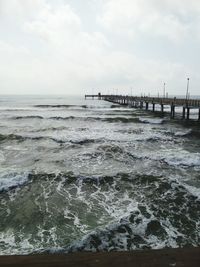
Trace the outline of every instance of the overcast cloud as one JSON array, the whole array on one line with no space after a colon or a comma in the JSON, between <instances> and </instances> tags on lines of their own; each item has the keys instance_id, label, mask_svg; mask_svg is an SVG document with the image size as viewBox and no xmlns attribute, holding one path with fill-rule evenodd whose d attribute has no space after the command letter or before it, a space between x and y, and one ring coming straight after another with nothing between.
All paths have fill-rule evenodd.
<instances>
[{"instance_id":1,"label":"overcast cloud","mask_svg":"<svg viewBox=\"0 0 200 267\"><path fill-rule=\"evenodd\" d=\"M200 1L193 0L79 0L0 0L0 94L81 94L101 91L113 93L113 88L118 89L118 93L130 93L132 87L133 94L149 93L153 94L162 93L163 82L166 82L166 87L169 94L185 94L187 77L190 77L190 94L200 94L200 78L199 74L200 66Z\"/></svg>"}]
</instances>

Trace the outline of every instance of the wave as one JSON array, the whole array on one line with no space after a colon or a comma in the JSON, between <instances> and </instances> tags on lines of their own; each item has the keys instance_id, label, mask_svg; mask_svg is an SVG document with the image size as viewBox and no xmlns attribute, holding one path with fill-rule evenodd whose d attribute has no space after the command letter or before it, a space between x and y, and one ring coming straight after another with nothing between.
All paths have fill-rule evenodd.
<instances>
[{"instance_id":1,"label":"wave","mask_svg":"<svg viewBox=\"0 0 200 267\"><path fill-rule=\"evenodd\" d=\"M178 131L174 133L174 136L178 137L182 137L186 136L184 137L191 136L192 132L192 130L190 129L186 131L181 130L183 131ZM199 135L200 137L200 132Z\"/></svg>"},{"instance_id":2,"label":"wave","mask_svg":"<svg viewBox=\"0 0 200 267\"><path fill-rule=\"evenodd\" d=\"M200 153L193 154L189 153L185 153L182 155L170 155L162 160L160 160L166 163L166 164L170 166L177 167L179 166L184 168L191 167L199 167L200 165Z\"/></svg>"},{"instance_id":3,"label":"wave","mask_svg":"<svg viewBox=\"0 0 200 267\"><path fill-rule=\"evenodd\" d=\"M140 117L139 120L139 121L143 123L154 124L163 124L165 120L163 119L148 118L144 118Z\"/></svg>"},{"instance_id":4,"label":"wave","mask_svg":"<svg viewBox=\"0 0 200 267\"><path fill-rule=\"evenodd\" d=\"M167 164L168 166L185 168L194 167L200 167L200 153L196 152L191 153L185 150L178 150L174 151L173 149L169 150L163 154L162 151L149 155L149 153L141 154L136 153L132 152L131 153L127 150L123 148L123 146L112 143L110 144L105 143L106 139L85 138L81 139L61 139L49 136L25 136L13 134L0 134L0 143L11 141L23 142L28 141L45 141L47 140L52 141L61 145L64 144L70 145L81 146L86 146L92 144L99 144L93 152L87 152L83 153L83 156L87 156L89 158L95 158L99 157L103 159L113 159L117 161L127 162L127 160L144 160L157 161L163 164ZM163 140L166 141L166 138L158 136L154 136L152 137L135 139L135 142L143 142L154 143L159 142ZM108 141L111 142L111 140Z\"/></svg>"},{"instance_id":5,"label":"wave","mask_svg":"<svg viewBox=\"0 0 200 267\"><path fill-rule=\"evenodd\" d=\"M87 121L99 121L111 123L115 123L119 122L124 123L142 123L157 124L161 124L165 121L163 120L153 119L149 119L133 117L124 117L126 116L121 117L117 116L113 117L87 117L69 116L65 117L59 116L48 117L38 116L14 116L16 117L12 117L12 119L20 120L21 119L38 119L43 120L41 119L52 120L64 120L64 121L68 120Z\"/></svg>"},{"instance_id":6,"label":"wave","mask_svg":"<svg viewBox=\"0 0 200 267\"><path fill-rule=\"evenodd\" d=\"M143 159L147 159L153 161L159 161L162 165L163 163L169 166L176 167L186 168L195 167L200 167L200 153L196 152L197 153L192 153L185 150L173 150L173 149L167 151L167 154L162 152L163 151L158 152L154 154L145 154L140 157Z\"/></svg>"},{"instance_id":7,"label":"wave","mask_svg":"<svg viewBox=\"0 0 200 267\"><path fill-rule=\"evenodd\" d=\"M186 129L179 129L181 130L173 131L168 130L164 131L161 131L161 133L165 133L163 134L168 135L174 137L174 138L179 137L194 138L199 139L200 137L200 131L198 130L190 129L184 130Z\"/></svg>"},{"instance_id":8,"label":"wave","mask_svg":"<svg viewBox=\"0 0 200 267\"><path fill-rule=\"evenodd\" d=\"M4 108L2 107L1 106L0 111L9 112L17 112L21 111L25 112L30 111L34 111L34 109L28 108L6 108L8 107Z\"/></svg>"},{"instance_id":9,"label":"wave","mask_svg":"<svg viewBox=\"0 0 200 267\"><path fill-rule=\"evenodd\" d=\"M140 135L144 133L144 130L140 128L138 129L127 129L117 130L114 132L118 132L124 134L133 134Z\"/></svg>"},{"instance_id":10,"label":"wave","mask_svg":"<svg viewBox=\"0 0 200 267\"><path fill-rule=\"evenodd\" d=\"M163 124L165 120L163 119L146 118L134 117L111 117L109 118L102 118L103 121L110 122L114 122L131 123L143 123L147 124L145 123L152 124Z\"/></svg>"},{"instance_id":11,"label":"wave","mask_svg":"<svg viewBox=\"0 0 200 267\"><path fill-rule=\"evenodd\" d=\"M103 120L99 117L81 117L69 116L65 117L57 116L50 117L36 116L17 116L10 118L15 120L32 119L38 119L43 120L41 119L52 120L79 120L92 121Z\"/></svg>"},{"instance_id":12,"label":"wave","mask_svg":"<svg viewBox=\"0 0 200 267\"><path fill-rule=\"evenodd\" d=\"M95 143L100 143L104 141L105 140L99 139L90 139L86 138L78 140L73 140L69 139L69 140L58 139L53 137L45 136L23 136L19 135L11 134L4 135L0 134L0 142L3 142L15 140L21 142L28 140L36 141L43 140L50 140L55 142L61 144L67 143L77 145L85 145Z\"/></svg>"},{"instance_id":13,"label":"wave","mask_svg":"<svg viewBox=\"0 0 200 267\"><path fill-rule=\"evenodd\" d=\"M58 116L50 117L45 117L37 115L36 116L32 115L29 116L18 116L12 117L10 118L16 120L31 119L38 119L42 120L45 119L49 120L47 119L58 120L66 120L77 119L75 118L79 119L82 117L73 117L75 116L63 117Z\"/></svg>"},{"instance_id":14,"label":"wave","mask_svg":"<svg viewBox=\"0 0 200 267\"><path fill-rule=\"evenodd\" d=\"M33 194L34 198L30 201L36 200L37 208L30 211L32 218L37 214L41 215L41 227L29 241L32 245L32 250L34 250L34 244L40 242L36 248L43 248L39 252L60 253L58 252L97 251L116 251L142 249L155 249L167 247L183 247L189 244L196 246L199 245L199 237L198 224L200 213L200 200L185 187L177 181L154 175L145 175L137 173L117 173L112 176L96 176L78 175L72 172L64 173L43 173L32 172L16 181L11 176L6 178L7 182L12 181L11 187L4 184L5 190L27 185L23 191L18 190L19 197L14 200L22 202L21 198L27 199L33 190L37 190L41 187L39 194ZM88 227L86 232L82 229L84 222L82 219L89 216L94 215L93 220L100 220L104 217L103 223L94 222ZM54 229L53 233L55 239L53 243L49 242L49 237L52 237L52 224ZM13 217L12 226L19 221L19 217ZM47 236L46 242L42 242L38 237L43 236ZM59 249L49 249L49 244L56 245ZM38 219L32 221L34 227L38 225ZM73 241L77 236L77 231L79 231L79 240ZM7 219L7 224L12 216L12 212ZM67 232L66 223L72 232ZM47 203L48 211L43 203L44 200ZM29 210L35 206L25 206ZM16 231L14 235L18 236L19 232ZM51 210L50 216L48 217L49 210ZM53 209L50 208L54 202ZM54 222L59 219L58 224ZM69 233L72 237L70 240ZM68 198L69 202L65 202Z\"/></svg>"},{"instance_id":15,"label":"wave","mask_svg":"<svg viewBox=\"0 0 200 267\"><path fill-rule=\"evenodd\" d=\"M200 131L198 130L188 130L188 132L186 132L184 136L190 138L194 138L199 139L200 137Z\"/></svg>"},{"instance_id":16,"label":"wave","mask_svg":"<svg viewBox=\"0 0 200 267\"><path fill-rule=\"evenodd\" d=\"M11 134L6 135L0 134L0 143L1 141L14 140L23 141L24 139L25 138L19 135Z\"/></svg>"},{"instance_id":17,"label":"wave","mask_svg":"<svg viewBox=\"0 0 200 267\"><path fill-rule=\"evenodd\" d=\"M44 119L44 117L40 116L35 116L32 115L28 116L16 116L11 118L17 120L24 119Z\"/></svg>"},{"instance_id":18,"label":"wave","mask_svg":"<svg viewBox=\"0 0 200 267\"><path fill-rule=\"evenodd\" d=\"M61 181L63 185L70 184L75 184L79 186L83 184L92 184L100 186L107 185L116 185L116 181L124 183L124 182L137 183L139 180L139 183L146 183L147 181L152 182L157 182L159 177L155 176L155 177L148 175L134 175L134 180L131 174L123 173L118 173L114 176L110 176L94 175L92 176L88 175L77 175L72 172L60 172L56 173L40 172L33 172L26 173L10 173L0 176L0 192L14 189L30 182L39 181L55 181L59 183Z\"/></svg>"},{"instance_id":19,"label":"wave","mask_svg":"<svg viewBox=\"0 0 200 267\"><path fill-rule=\"evenodd\" d=\"M130 118L122 117L110 117L106 118L102 118L102 121L105 121L111 123L120 122L125 123L129 123L133 122L138 123L140 122L139 119L134 117L135 118L132 118L128 117Z\"/></svg>"},{"instance_id":20,"label":"wave","mask_svg":"<svg viewBox=\"0 0 200 267\"><path fill-rule=\"evenodd\" d=\"M40 172L42 173L35 172L32 172L28 173L10 173L3 175L0 176L0 193L9 191L30 183L39 181L41 182L46 180L47 181L56 181L57 183L62 182L63 185L70 184L74 184L78 185L83 184L92 184L99 185L108 184L112 184L114 180L114 178L110 176L86 176L76 175L72 172L61 173L52 173Z\"/></svg>"},{"instance_id":21,"label":"wave","mask_svg":"<svg viewBox=\"0 0 200 267\"><path fill-rule=\"evenodd\" d=\"M28 136L23 136L14 134L10 134L4 135L0 134L0 142L9 141L15 140L21 142L28 140L43 140L48 139L58 142L60 142L60 140L56 140L56 139L50 137L38 136L32 136L34 137Z\"/></svg>"},{"instance_id":22,"label":"wave","mask_svg":"<svg viewBox=\"0 0 200 267\"><path fill-rule=\"evenodd\" d=\"M159 249L167 247L183 247L188 245L188 243L194 246L199 245L199 235L198 230L194 236L193 233L199 228L195 221L198 221L198 217L200 214L200 201L195 195L191 194L191 190L174 180L168 180L161 177L140 175L132 178L126 174L127 179L131 182L135 184L134 188L137 189L137 186L140 185L140 194L143 194L146 189L149 193L144 195L146 196L146 201L141 203L139 202L133 207L128 216L123 216L112 222L104 227L97 228L88 234L84 236L81 240L73 242L67 249L68 252L87 251L97 252L100 251L122 251L140 249Z\"/></svg>"},{"instance_id":23,"label":"wave","mask_svg":"<svg viewBox=\"0 0 200 267\"><path fill-rule=\"evenodd\" d=\"M85 108L83 109L87 108L87 105L68 105L62 104L60 105L34 105L34 107L41 108L70 108L74 107Z\"/></svg>"},{"instance_id":24,"label":"wave","mask_svg":"<svg viewBox=\"0 0 200 267\"><path fill-rule=\"evenodd\" d=\"M116 108L122 108L122 106L118 105L112 105L109 107L113 109Z\"/></svg>"},{"instance_id":25,"label":"wave","mask_svg":"<svg viewBox=\"0 0 200 267\"><path fill-rule=\"evenodd\" d=\"M12 173L5 175L1 177L0 178L0 193L9 191L10 190L14 189L23 185L27 183L29 179L29 176L26 174L20 174Z\"/></svg>"},{"instance_id":26,"label":"wave","mask_svg":"<svg viewBox=\"0 0 200 267\"><path fill-rule=\"evenodd\" d=\"M56 120L72 120L76 118L77 120L78 117L71 116L67 117L53 116L55 117L51 117L47 119Z\"/></svg>"},{"instance_id":27,"label":"wave","mask_svg":"<svg viewBox=\"0 0 200 267\"><path fill-rule=\"evenodd\" d=\"M53 131L57 131L68 130L69 128L70 127L61 126L59 127L54 127L42 128L35 130L31 131L35 133L42 132Z\"/></svg>"}]
</instances>

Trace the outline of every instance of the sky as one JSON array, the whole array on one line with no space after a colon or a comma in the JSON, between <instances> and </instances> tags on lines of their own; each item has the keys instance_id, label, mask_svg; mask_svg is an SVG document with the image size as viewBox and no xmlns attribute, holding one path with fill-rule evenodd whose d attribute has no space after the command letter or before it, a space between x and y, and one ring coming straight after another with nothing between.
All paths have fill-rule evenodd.
<instances>
[{"instance_id":1,"label":"sky","mask_svg":"<svg viewBox=\"0 0 200 267\"><path fill-rule=\"evenodd\" d=\"M163 84L166 83L166 91L170 95L186 95L187 78L190 78L189 91L191 96L200 94L200 1L196 0L82 0L0 0L0 94L72 94L83 95L87 93L114 93L139 95L144 94L163 95Z\"/></svg>"}]
</instances>

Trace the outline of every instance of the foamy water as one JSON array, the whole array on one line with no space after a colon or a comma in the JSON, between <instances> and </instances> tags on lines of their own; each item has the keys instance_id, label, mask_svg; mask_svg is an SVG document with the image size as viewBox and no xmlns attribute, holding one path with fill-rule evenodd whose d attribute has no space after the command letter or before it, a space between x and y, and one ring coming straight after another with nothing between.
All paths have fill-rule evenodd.
<instances>
[{"instance_id":1,"label":"foamy water","mask_svg":"<svg viewBox=\"0 0 200 267\"><path fill-rule=\"evenodd\" d=\"M175 121L171 121L167 115L159 117L145 111L127 107L123 107L102 101L85 100L81 98L51 97L13 97L1 97L0 108L0 254L25 254L36 252L110 251L115 250L155 249L167 247L173 247L196 246L200 245L200 181L199 177L200 165L200 134L198 125L186 125Z\"/></svg>"}]
</instances>

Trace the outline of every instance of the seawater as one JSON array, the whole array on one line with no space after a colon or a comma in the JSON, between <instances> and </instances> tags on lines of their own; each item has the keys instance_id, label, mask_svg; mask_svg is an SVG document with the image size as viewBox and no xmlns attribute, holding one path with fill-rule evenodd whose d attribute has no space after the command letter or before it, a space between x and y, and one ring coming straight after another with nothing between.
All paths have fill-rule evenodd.
<instances>
[{"instance_id":1,"label":"seawater","mask_svg":"<svg viewBox=\"0 0 200 267\"><path fill-rule=\"evenodd\" d=\"M160 116L142 110L114 105L105 101L85 100L83 96L77 97L51 96L1 96L0 101L0 254L24 254L46 252L105 251L119 251L141 249L154 249L172 247L200 246L200 137L199 126L191 124L186 125L177 121L170 120L168 116Z\"/></svg>"}]
</instances>

